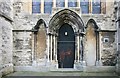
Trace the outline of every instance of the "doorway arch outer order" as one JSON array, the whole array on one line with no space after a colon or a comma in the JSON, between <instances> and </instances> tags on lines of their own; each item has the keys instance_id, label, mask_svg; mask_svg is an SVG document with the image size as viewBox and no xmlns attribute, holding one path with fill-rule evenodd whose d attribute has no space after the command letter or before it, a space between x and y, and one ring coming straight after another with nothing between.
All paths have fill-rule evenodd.
<instances>
[{"instance_id":1,"label":"doorway arch outer order","mask_svg":"<svg viewBox=\"0 0 120 78\"><path fill-rule=\"evenodd\" d=\"M58 30L64 23L67 23L72 26L72 27L74 31L75 32L79 32L77 31L82 32L84 32L84 26L85 28L83 21L79 15L75 12L69 9L64 9L58 12L54 15L53 16L50 21L49 24L49 32L53 32Z\"/></svg>"},{"instance_id":2,"label":"doorway arch outer order","mask_svg":"<svg viewBox=\"0 0 120 78\"><path fill-rule=\"evenodd\" d=\"M84 34L81 32L84 32L85 27L83 21L79 15L75 12L71 10L67 9L64 9L58 12L54 15L53 16L49 22L48 31L48 43L49 41L48 46L48 59L50 58L51 63L54 59L55 60L57 61L57 38L60 27L64 24L65 24L65 23L70 25L73 29L75 36L75 46L76 44L75 53L75 61L78 62L80 61L80 58L84 58L79 54L81 54L80 51L81 53L80 48L81 46L84 47L81 45L80 47L80 43L81 41L80 36Z\"/></svg>"}]
</instances>

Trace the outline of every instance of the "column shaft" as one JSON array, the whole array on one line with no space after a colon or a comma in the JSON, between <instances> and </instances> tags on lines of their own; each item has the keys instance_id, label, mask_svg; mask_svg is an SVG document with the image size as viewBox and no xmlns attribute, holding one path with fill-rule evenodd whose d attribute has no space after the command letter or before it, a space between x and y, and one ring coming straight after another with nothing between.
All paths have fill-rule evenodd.
<instances>
[{"instance_id":1,"label":"column shaft","mask_svg":"<svg viewBox=\"0 0 120 78\"><path fill-rule=\"evenodd\" d=\"M50 44L49 46L50 39L49 41L49 34L48 36L48 40L47 45L48 43L47 47L48 45L48 52L47 50L48 54L48 63L49 61L49 56L50 46L49 48Z\"/></svg>"},{"instance_id":2,"label":"column shaft","mask_svg":"<svg viewBox=\"0 0 120 78\"><path fill-rule=\"evenodd\" d=\"M54 34L54 54L53 55L54 57L53 57L55 61L55 56L56 48L55 36Z\"/></svg>"},{"instance_id":3,"label":"column shaft","mask_svg":"<svg viewBox=\"0 0 120 78\"><path fill-rule=\"evenodd\" d=\"M51 63L52 61L52 34L51 36L51 49L50 54L51 52L50 57Z\"/></svg>"},{"instance_id":4,"label":"column shaft","mask_svg":"<svg viewBox=\"0 0 120 78\"><path fill-rule=\"evenodd\" d=\"M77 50L78 54L78 63L80 60L80 56L79 49L80 51L79 39L79 35L77 36L78 44L78 52Z\"/></svg>"}]
</instances>

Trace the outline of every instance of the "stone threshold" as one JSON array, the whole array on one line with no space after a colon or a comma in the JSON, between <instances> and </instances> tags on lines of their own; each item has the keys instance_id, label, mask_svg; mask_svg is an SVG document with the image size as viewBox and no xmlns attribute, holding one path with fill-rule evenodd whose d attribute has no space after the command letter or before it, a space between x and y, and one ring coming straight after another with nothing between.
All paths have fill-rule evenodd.
<instances>
[{"instance_id":1,"label":"stone threshold","mask_svg":"<svg viewBox=\"0 0 120 78\"><path fill-rule=\"evenodd\" d=\"M41 72L53 71L58 72L56 71L60 72L58 71L63 72L63 71L66 72L73 72L71 71L78 72L106 72L110 73L115 72L115 66L84 66L80 69L72 68L55 68L49 67L43 66L45 67L39 66L14 66L14 71L34 71L38 72L43 71Z\"/></svg>"},{"instance_id":2,"label":"stone threshold","mask_svg":"<svg viewBox=\"0 0 120 78\"><path fill-rule=\"evenodd\" d=\"M72 71L77 72L82 72L84 70L73 69L75 68L59 68L57 69L50 69L50 71L57 72L74 72Z\"/></svg>"}]
</instances>

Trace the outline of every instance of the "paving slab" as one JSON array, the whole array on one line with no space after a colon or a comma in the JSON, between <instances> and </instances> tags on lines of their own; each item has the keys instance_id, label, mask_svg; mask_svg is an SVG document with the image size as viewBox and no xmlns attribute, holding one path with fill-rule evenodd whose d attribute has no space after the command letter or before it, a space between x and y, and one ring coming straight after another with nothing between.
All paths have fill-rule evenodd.
<instances>
[{"instance_id":1,"label":"paving slab","mask_svg":"<svg viewBox=\"0 0 120 78\"><path fill-rule=\"evenodd\" d=\"M89 77L87 78L91 77L89 78L93 77L91 78L97 78L95 77L99 78L97 77L106 78L104 77L109 78L120 78L116 73L93 73L79 72L71 72L73 71L69 72L63 72L65 71L61 72L63 71L59 72L61 71L55 72L37 72L27 71L23 71L21 72L16 72L6 75L8 76L1 77L4 78L11 78L16 77L16 78L20 77L24 78L22 77L34 77L32 78L37 77L42 77L42 76L46 77L44 76L48 77L52 76L53 78L54 76L67 77L68 76L73 78L74 77L81 77L79 78L85 77Z\"/></svg>"}]
</instances>

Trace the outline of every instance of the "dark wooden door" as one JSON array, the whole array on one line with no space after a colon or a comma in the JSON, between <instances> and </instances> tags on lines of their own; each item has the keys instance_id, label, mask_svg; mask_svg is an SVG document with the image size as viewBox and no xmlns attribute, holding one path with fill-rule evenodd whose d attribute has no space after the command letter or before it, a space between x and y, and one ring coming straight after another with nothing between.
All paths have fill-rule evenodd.
<instances>
[{"instance_id":1,"label":"dark wooden door","mask_svg":"<svg viewBox=\"0 0 120 78\"><path fill-rule=\"evenodd\" d=\"M69 24L64 24L60 27L59 31L58 40L58 67L61 68L73 68L74 66L75 52L75 37L73 29Z\"/></svg>"}]
</instances>

